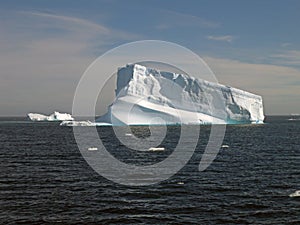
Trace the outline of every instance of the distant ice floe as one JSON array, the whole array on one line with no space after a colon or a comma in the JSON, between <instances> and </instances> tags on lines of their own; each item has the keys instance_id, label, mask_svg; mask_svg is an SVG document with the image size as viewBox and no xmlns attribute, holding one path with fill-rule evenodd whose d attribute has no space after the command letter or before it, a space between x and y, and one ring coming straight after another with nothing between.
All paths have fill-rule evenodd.
<instances>
[{"instance_id":1,"label":"distant ice floe","mask_svg":"<svg viewBox=\"0 0 300 225\"><path fill-rule=\"evenodd\" d=\"M54 113L48 116L46 115L35 113L29 113L28 116L30 120L35 121L47 121L51 122L56 121L73 121L74 119L71 114L66 113L62 113L55 111Z\"/></svg>"},{"instance_id":2,"label":"distant ice floe","mask_svg":"<svg viewBox=\"0 0 300 225\"><path fill-rule=\"evenodd\" d=\"M290 194L289 197L300 197L300 190L299 190L295 191L295 192Z\"/></svg>"},{"instance_id":3,"label":"distant ice floe","mask_svg":"<svg viewBox=\"0 0 300 225\"><path fill-rule=\"evenodd\" d=\"M220 147L222 148L230 148L228 147L230 146L225 144Z\"/></svg>"},{"instance_id":4,"label":"distant ice floe","mask_svg":"<svg viewBox=\"0 0 300 225\"><path fill-rule=\"evenodd\" d=\"M112 125L108 123L96 122L92 122L88 120L86 121L62 121L60 124L60 126L85 126L83 127L90 126L110 126Z\"/></svg>"},{"instance_id":5,"label":"distant ice floe","mask_svg":"<svg viewBox=\"0 0 300 225\"><path fill-rule=\"evenodd\" d=\"M287 120L292 121L300 121L300 114L291 114L291 117Z\"/></svg>"},{"instance_id":6,"label":"distant ice floe","mask_svg":"<svg viewBox=\"0 0 300 225\"><path fill-rule=\"evenodd\" d=\"M153 147L149 148L149 151L163 151L166 149L163 147Z\"/></svg>"}]
</instances>

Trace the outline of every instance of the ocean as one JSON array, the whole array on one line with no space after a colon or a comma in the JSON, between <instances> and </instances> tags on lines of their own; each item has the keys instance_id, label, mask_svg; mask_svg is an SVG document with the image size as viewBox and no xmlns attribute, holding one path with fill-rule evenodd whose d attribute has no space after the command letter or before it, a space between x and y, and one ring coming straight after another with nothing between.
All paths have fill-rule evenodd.
<instances>
[{"instance_id":1,"label":"ocean","mask_svg":"<svg viewBox=\"0 0 300 225\"><path fill-rule=\"evenodd\" d=\"M57 123L32 122L24 118L0 118L0 224L45 224L49 223L74 224L231 224L300 224L300 197L289 197L290 194L300 189L300 121L290 121L286 116L268 116L264 125L228 125L223 143L227 147L221 149L213 163L204 172L199 172L198 166L210 132L210 126L201 126L199 142L193 155L187 164L177 174L162 182L147 186L125 186L106 179L94 171L87 163L78 149L71 127L62 127ZM146 165L159 162L170 155L177 142L178 131L177 127L169 127L163 144L166 150L162 152L137 152L128 150L116 139L111 127L98 127L99 135L113 156L124 162L140 165ZM142 138L149 133L147 129L136 126L136 135Z\"/></svg>"}]
</instances>

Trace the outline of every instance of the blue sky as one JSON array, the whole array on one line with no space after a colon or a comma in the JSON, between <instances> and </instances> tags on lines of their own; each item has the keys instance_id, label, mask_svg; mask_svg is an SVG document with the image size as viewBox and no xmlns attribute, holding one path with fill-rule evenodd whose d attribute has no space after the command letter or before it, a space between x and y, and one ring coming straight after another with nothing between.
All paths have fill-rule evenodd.
<instances>
[{"instance_id":1,"label":"blue sky","mask_svg":"<svg viewBox=\"0 0 300 225\"><path fill-rule=\"evenodd\" d=\"M299 27L300 15L300 2L291 0L285 1L213 1L106 1L1 1L0 6L0 64L1 68L0 77L0 115L23 115L31 111L49 113L54 110L71 111L73 95L77 84L81 76L89 64L106 51L121 44L139 40L153 39L173 42L189 48L205 60L217 76L219 82L263 95L266 114L281 114L300 113L299 97L300 93L300 31Z\"/></svg>"}]
</instances>

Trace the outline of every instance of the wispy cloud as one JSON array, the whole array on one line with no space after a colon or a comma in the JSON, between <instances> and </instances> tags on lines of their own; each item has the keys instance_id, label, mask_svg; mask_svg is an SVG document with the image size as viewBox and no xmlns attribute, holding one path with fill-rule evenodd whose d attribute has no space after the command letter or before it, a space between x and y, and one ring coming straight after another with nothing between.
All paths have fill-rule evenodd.
<instances>
[{"instance_id":1,"label":"wispy cloud","mask_svg":"<svg viewBox=\"0 0 300 225\"><path fill-rule=\"evenodd\" d=\"M237 38L231 35L215 36L211 35L206 37L208 38L206 39L215 41L228 42L230 43L235 39Z\"/></svg>"},{"instance_id":2,"label":"wispy cloud","mask_svg":"<svg viewBox=\"0 0 300 225\"><path fill-rule=\"evenodd\" d=\"M159 23L154 27L157 29L161 29L161 30L174 28L185 27L192 27L211 28L216 28L220 26L220 23L208 20L194 15L182 13L174 11L168 10L161 10L160 12L161 14Z\"/></svg>"},{"instance_id":3,"label":"wispy cloud","mask_svg":"<svg viewBox=\"0 0 300 225\"><path fill-rule=\"evenodd\" d=\"M237 60L233 60L221 58L205 57L204 59L215 73L220 83L235 87L255 93L263 96L266 114L283 114L296 112L300 112L299 98L300 94L300 71L299 69L286 66L281 66L265 64L258 64L242 62Z\"/></svg>"},{"instance_id":4,"label":"wispy cloud","mask_svg":"<svg viewBox=\"0 0 300 225\"><path fill-rule=\"evenodd\" d=\"M272 58L274 63L283 65L300 66L300 51L295 50L291 50L289 51L285 51L281 53L271 55L271 59Z\"/></svg>"},{"instance_id":5,"label":"wispy cloud","mask_svg":"<svg viewBox=\"0 0 300 225\"><path fill-rule=\"evenodd\" d=\"M70 111L74 92L78 81L90 63L98 56L97 52L101 54L108 50L117 43L126 42L130 40L135 40L138 36L134 34L111 28L95 22L73 16L58 15L53 13L37 12L19 12L13 11L6 15L8 21L0 21L0 76L1 80L0 85L0 95L1 107L0 114L12 115L16 110L17 113L23 115L32 110L49 113L53 110L53 104L57 110Z\"/></svg>"},{"instance_id":6,"label":"wispy cloud","mask_svg":"<svg viewBox=\"0 0 300 225\"><path fill-rule=\"evenodd\" d=\"M121 40L131 40L139 38L139 36L135 34L107 27L107 26L85 19L77 17L71 16L59 15L52 13L48 13L36 11L23 11L19 12L28 16L40 17L41 18L48 19L48 26L59 28L63 28L66 31L77 32L77 36L80 32L80 37L93 35L93 37L100 34L102 39L106 39L111 42L116 39ZM45 24L42 25L45 26Z\"/></svg>"},{"instance_id":7,"label":"wispy cloud","mask_svg":"<svg viewBox=\"0 0 300 225\"><path fill-rule=\"evenodd\" d=\"M281 47L283 47L283 48L293 45L291 43L287 42L283 43L282 42Z\"/></svg>"},{"instance_id":8,"label":"wispy cloud","mask_svg":"<svg viewBox=\"0 0 300 225\"><path fill-rule=\"evenodd\" d=\"M19 13L30 15L41 17L50 18L48 19L53 19L61 21L68 23L80 25L98 31L102 33L109 34L110 32L110 30L106 27L102 25L98 24L95 23L85 19L67 16L62 15L58 15L50 13L39 12L29 11L28 12L24 11Z\"/></svg>"}]
</instances>

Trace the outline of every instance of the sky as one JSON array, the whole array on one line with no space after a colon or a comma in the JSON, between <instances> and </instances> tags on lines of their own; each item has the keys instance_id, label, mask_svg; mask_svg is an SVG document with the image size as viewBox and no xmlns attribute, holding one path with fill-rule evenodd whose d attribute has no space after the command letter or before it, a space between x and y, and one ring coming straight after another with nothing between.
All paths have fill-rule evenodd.
<instances>
[{"instance_id":1,"label":"sky","mask_svg":"<svg viewBox=\"0 0 300 225\"><path fill-rule=\"evenodd\" d=\"M74 93L77 85L85 70L95 59L111 49L130 42L144 40L159 40L171 42L181 45L191 50L202 57L215 74L219 82L231 86L261 95L264 101L265 115L287 115L293 113L300 113L300 21L300 1L295 0L279 1L264 1L258 0L248 1L228 0L224 1L212 0L178 1L180 0L150 1L119 0L87 1L52 0L48 1L22 1L9 0L0 2L0 116L24 116L30 112L50 113L56 110L71 113ZM105 112L105 105L99 112Z\"/></svg>"}]
</instances>

